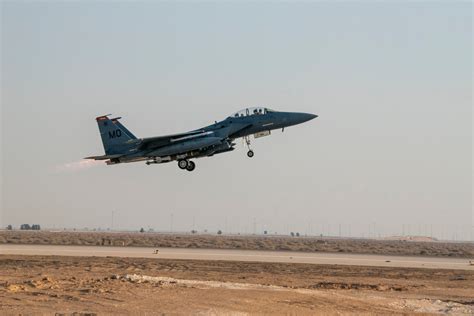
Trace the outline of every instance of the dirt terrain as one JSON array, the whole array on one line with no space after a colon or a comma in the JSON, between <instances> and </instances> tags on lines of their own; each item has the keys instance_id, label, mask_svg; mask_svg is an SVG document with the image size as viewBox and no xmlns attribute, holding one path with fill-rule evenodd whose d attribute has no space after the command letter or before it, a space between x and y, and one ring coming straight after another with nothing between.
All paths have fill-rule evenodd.
<instances>
[{"instance_id":1,"label":"dirt terrain","mask_svg":"<svg viewBox=\"0 0 474 316\"><path fill-rule=\"evenodd\" d=\"M221 314L244 315L250 313L283 314L394 314L420 313L474 314L474 272L469 271L322 265L218 261L169 260L163 259L91 257L21 256L0 255L0 315L34 314L116 315L125 314Z\"/></svg>"},{"instance_id":2,"label":"dirt terrain","mask_svg":"<svg viewBox=\"0 0 474 316\"><path fill-rule=\"evenodd\" d=\"M229 249L264 250L277 250L315 252L332 252L391 255L428 256L470 258L474 258L474 243L453 243L433 241L429 242L424 242L393 240L354 239L307 237L267 236L212 235L190 234L130 233L106 232L74 232L68 231L64 232L32 231L0 231L0 243L21 244L70 245L85 245L151 247L204 248Z\"/></svg>"}]
</instances>

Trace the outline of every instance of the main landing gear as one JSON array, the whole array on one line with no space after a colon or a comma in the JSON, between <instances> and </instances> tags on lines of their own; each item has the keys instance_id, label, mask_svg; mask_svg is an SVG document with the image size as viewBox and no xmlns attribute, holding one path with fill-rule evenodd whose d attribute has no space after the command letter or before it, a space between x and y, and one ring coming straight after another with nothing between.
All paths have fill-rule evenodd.
<instances>
[{"instance_id":1,"label":"main landing gear","mask_svg":"<svg viewBox=\"0 0 474 316\"><path fill-rule=\"evenodd\" d=\"M185 168L188 171L192 171L194 170L196 166L194 162L193 161L189 161L184 159L180 160L178 160L178 166L179 168L184 170Z\"/></svg>"},{"instance_id":2,"label":"main landing gear","mask_svg":"<svg viewBox=\"0 0 474 316\"><path fill-rule=\"evenodd\" d=\"M246 136L245 135L244 140L248 148L247 156L250 158L252 158L254 155L254 151L250 149L250 136Z\"/></svg>"}]
</instances>

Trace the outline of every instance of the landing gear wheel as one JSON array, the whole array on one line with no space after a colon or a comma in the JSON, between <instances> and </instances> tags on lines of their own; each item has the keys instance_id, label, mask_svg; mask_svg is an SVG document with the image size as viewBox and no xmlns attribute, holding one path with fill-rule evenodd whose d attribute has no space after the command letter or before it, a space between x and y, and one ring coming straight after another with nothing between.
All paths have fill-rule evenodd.
<instances>
[{"instance_id":1,"label":"landing gear wheel","mask_svg":"<svg viewBox=\"0 0 474 316\"><path fill-rule=\"evenodd\" d=\"M181 169L186 169L188 167L189 163L187 160L181 159L183 160L179 160L178 163L178 167Z\"/></svg>"},{"instance_id":2,"label":"landing gear wheel","mask_svg":"<svg viewBox=\"0 0 474 316\"><path fill-rule=\"evenodd\" d=\"M195 168L195 163L193 161L189 161L187 165L186 170L191 171L193 171Z\"/></svg>"},{"instance_id":3,"label":"landing gear wheel","mask_svg":"<svg viewBox=\"0 0 474 316\"><path fill-rule=\"evenodd\" d=\"M251 144L250 138L249 136L245 136L244 138L243 136L243 140L244 140L246 145L247 145L248 150L247 155L250 159L251 158L255 155L254 154L253 150L250 149L250 142Z\"/></svg>"}]
</instances>

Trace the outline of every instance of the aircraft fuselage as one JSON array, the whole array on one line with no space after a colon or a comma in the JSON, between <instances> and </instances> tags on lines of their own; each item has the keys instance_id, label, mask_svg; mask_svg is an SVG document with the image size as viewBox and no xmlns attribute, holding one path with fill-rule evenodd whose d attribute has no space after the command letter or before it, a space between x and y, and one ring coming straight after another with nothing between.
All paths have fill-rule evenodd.
<instances>
[{"instance_id":1,"label":"aircraft fuselage","mask_svg":"<svg viewBox=\"0 0 474 316\"><path fill-rule=\"evenodd\" d=\"M232 151L235 145L234 140L238 138L244 138L249 149L247 155L252 158L254 154L250 147L250 135L255 135L255 138L269 135L271 130L279 129L303 123L317 117L317 115L307 113L289 112L279 112L263 108L250 108L238 112L221 121L202 128L185 133L172 135L138 139L118 121L120 118L111 119L107 116L101 116L96 119L98 123L106 155L90 157L85 159L106 160L106 164L113 164L146 161L148 165L162 163L177 160L180 169L194 170L195 164L189 159L204 157L222 153Z\"/></svg>"}]
</instances>

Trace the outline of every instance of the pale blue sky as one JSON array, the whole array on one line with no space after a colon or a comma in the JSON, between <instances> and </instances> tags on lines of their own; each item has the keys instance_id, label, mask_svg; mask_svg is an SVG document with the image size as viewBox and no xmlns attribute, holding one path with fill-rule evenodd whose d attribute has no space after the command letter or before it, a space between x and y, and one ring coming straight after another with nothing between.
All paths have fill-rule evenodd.
<instances>
[{"instance_id":1,"label":"pale blue sky","mask_svg":"<svg viewBox=\"0 0 474 316\"><path fill-rule=\"evenodd\" d=\"M0 225L38 222L44 226L109 227L112 210L116 212L115 227L135 229L144 226L167 231L173 212L173 230L191 230L193 216L198 229L224 229L236 231L253 231L254 216L258 227L284 233L288 230L338 234L338 224L355 235L369 234L369 224L376 223L377 233L401 233L403 224L410 224L412 234L431 224L439 237L471 238L472 209L472 4L468 2L379 3L367 2L244 3L154 2L2 2L2 219ZM140 137L179 132L199 128L246 106L263 105L279 110L312 112L321 115L318 119L253 142L256 156L248 160L242 145L233 153L197 160L196 172L181 172L174 163L148 167L141 163L117 166L100 166L78 171L57 171L60 166L103 152L94 116L110 113L124 117L123 124Z\"/></svg>"}]
</instances>

